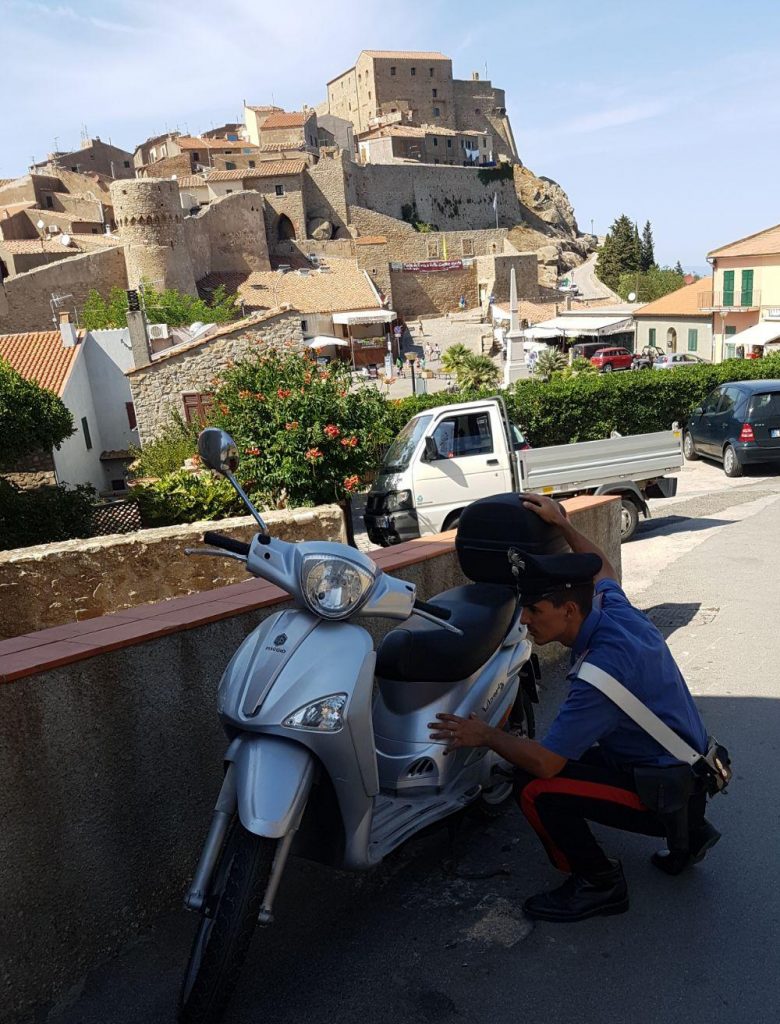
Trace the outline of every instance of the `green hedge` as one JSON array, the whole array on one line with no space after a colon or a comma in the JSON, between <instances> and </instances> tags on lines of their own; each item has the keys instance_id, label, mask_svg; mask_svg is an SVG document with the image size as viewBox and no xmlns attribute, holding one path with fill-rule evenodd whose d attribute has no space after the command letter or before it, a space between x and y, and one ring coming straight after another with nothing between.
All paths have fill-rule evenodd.
<instances>
[{"instance_id":1,"label":"green hedge","mask_svg":"<svg viewBox=\"0 0 780 1024\"><path fill-rule=\"evenodd\" d=\"M504 393L510 415L536 447L607 438L614 429L625 435L669 429L674 421L680 422L720 383L746 379L780 379L780 355L757 360L731 360L721 363L662 370L649 370L607 374L582 374L570 377L554 376L548 383L533 379L520 381ZM462 392L419 396L388 403L393 433L397 433L409 418L424 409L488 396L489 392Z\"/></svg>"},{"instance_id":2,"label":"green hedge","mask_svg":"<svg viewBox=\"0 0 780 1024\"><path fill-rule=\"evenodd\" d=\"M31 490L24 490L0 477L0 550L10 550L16 548L90 536L92 528L92 515L95 505L95 491L90 485L80 485L71 489L60 486L46 486Z\"/></svg>"}]
</instances>

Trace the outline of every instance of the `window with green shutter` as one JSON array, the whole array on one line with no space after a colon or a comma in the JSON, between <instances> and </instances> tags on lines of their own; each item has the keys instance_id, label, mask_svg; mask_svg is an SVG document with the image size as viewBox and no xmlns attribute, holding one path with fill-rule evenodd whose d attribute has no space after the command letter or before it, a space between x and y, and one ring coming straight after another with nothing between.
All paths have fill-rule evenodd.
<instances>
[{"instance_id":1,"label":"window with green shutter","mask_svg":"<svg viewBox=\"0 0 780 1024\"><path fill-rule=\"evenodd\" d=\"M698 329L689 328L688 331L688 351L694 352L697 351L698 345Z\"/></svg>"},{"instance_id":2,"label":"window with green shutter","mask_svg":"<svg viewBox=\"0 0 780 1024\"><path fill-rule=\"evenodd\" d=\"M732 306L734 301L734 280L735 274L734 270L726 270L723 275L723 297L722 301L724 306Z\"/></svg>"},{"instance_id":3,"label":"window with green shutter","mask_svg":"<svg viewBox=\"0 0 780 1024\"><path fill-rule=\"evenodd\" d=\"M732 336L737 333L736 326L725 326L725 334L727 337Z\"/></svg>"},{"instance_id":4,"label":"window with green shutter","mask_svg":"<svg viewBox=\"0 0 780 1024\"><path fill-rule=\"evenodd\" d=\"M749 307L753 305L753 279L754 271L751 269L744 269L741 275L741 300L740 305Z\"/></svg>"},{"instance_id":5,"label":"window with green shutter","mask_svg":"<svg viewBox=\"0 0 780 1024\"><path fill-rule=\"evenodd\" d=\"M656 328L650 328L648 332L648 344L654 347L656 344Z\"/></svg>"}]
</instances>

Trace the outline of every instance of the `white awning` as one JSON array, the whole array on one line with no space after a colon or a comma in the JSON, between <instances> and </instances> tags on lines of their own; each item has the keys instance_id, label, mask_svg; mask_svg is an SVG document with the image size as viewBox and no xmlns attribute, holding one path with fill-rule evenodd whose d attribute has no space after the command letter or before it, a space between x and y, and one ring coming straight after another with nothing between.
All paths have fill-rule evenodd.
<instances>
[{"instance_id":1,"label":"white awning","mask_svg":"<svg viewBox=\"0 0 780 1024\"><path fill-rule=\"evenodd\" d=\"M756 346L763 346L770 342L780 339L780 321L762 321L755 325L726 338L727 343L739 345Z\"/></svg>"},{"instance_id":2,"label":"white awning","mask_svg":"<svg viewBox=\"0 0 780 1024\"><path fill-rule=\"evenodd\" d=\"M305 340L306 346L315 349L319 349L331 346L339 346L348 347L348 341L330 336L318 335Z\"/></svg>"},{"instance_id":3,"label":"white awning","mask_svg":"<svg viewBox=\"0 0 780 1024\"><path fill-rule=\"evenodd\" d=\"M633 329L633 322L632 317L618 316L586 316L582 315L572 316L563 315L539 323L529 330L536 331L542 329L548 332L554 332L557 336L574 337L585 335L590 336L602 336L629 331Z\"/></svg>"},{"instance_id":4,"label":"white awning","mask_svg":"<svg viewBox=\"0 0 780 1024\"><path fill-rule=\"evenodd\" d=\"M396 315L395 311L376 308L372 309L334 313L332 315L333 322L337 324L366 324L391 323L396 319Z\"/></svg>"},{"instance_id":5,"label":"white awning","mask_svg":"<svg viewBox=\"0 0 780 1024\"><path fill-rule=\"evenodd\" d=\"M546 327L538 324L537 326L528 328L520 332L525 339L534 339L538 340L543 339L549 340L561 336L561 331L553 328Z\"/></svg>"}]
</instances>

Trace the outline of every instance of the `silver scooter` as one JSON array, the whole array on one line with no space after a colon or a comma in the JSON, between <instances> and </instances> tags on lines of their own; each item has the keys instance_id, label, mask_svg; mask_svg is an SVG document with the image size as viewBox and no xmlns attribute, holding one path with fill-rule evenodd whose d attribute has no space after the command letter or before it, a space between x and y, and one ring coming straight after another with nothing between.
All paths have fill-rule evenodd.
<instances>
[{"instance_id":1,"label":"silver scooter","mask_svg":"<svg viewBox=\"0 0 780 1024\"><path fill-rule=\"evenodd\" d=\"M491 724L521 732L524 710L535 697L531 650L515 592L510 588L476 583L446 591L427 604L416 599L414 585L383 573L373 560L353 547L331 542L288 543L274 538L234 477L239 461L231 436L209 427L199 435L199 452L205 464L228 478L260 526L250 545L210 532L203 537L209 548L187 551L241 559L251 574L277 585L289 594L297 607L272 614L247 636L229 662L217 690L217 710L228 738L224 780L185 904L202 915L183 983L178 1014L182 1024L217 1022L231 994L257 922L267 925L290 852L344 869L369 869L419 831L477 802L492 810L511 798L512 786L506 763L485 749L460 749L444 757L444 743L431 741L427 724L437 711L479 716ZM387 634L377 649L358 620L372 617L405 623Z\"/></svg>"}]
</instances>

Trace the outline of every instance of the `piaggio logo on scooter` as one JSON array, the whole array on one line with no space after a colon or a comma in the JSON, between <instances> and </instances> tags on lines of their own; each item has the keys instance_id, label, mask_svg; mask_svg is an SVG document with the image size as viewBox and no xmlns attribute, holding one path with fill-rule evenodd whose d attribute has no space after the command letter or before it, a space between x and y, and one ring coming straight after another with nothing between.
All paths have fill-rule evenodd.
<instances>
[{"instance_id":1,"label":"piaggio logo on scooter","mask_svg":"<svg viewBox=\"0 0 780 1024\"><path fill-rule=\"evenodd\" d=\"M496 688L491 695L490 695L481 709L483 712L487 712L490 707L495 700L505 687L506 683L504 679Z\"/></svg>"},{"instance_id":2,"label":"piaggio logo on scooter","mask_svg":"<svg viewBox=\"0 0 780 1024\"><path fill-rule=\"evenodd\" d=\"M286 653L286 649L282 646L286 643L288 638L286 633L279 633L274 639L272 645L267 645L265 649L279 653Z\"/></svg>"}]
</instances>

